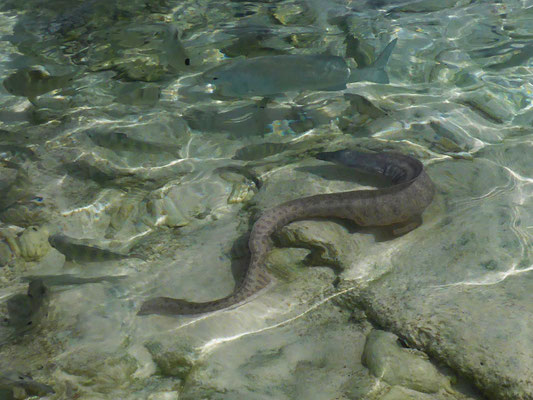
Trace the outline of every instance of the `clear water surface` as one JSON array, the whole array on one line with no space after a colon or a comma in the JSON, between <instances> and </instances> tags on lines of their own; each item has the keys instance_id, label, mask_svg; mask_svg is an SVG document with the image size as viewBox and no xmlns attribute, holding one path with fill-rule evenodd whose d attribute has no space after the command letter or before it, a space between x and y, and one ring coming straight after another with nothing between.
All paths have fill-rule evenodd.
<instances>
[{"instance_id":1,"label":"clear water surface","mask_svg":"<svg viewBox=\"0 0 533 400\"><path fill-rule=\"evenodd\" d=\"M59 275L64 278L48 278L47 315L40 315L33 326L15 327L6 319L0 329L0 389L3 396L45 395L53 399L528 399L532 394L533 348L533 255L533 149L532 108L533 4L524 0L239 1L187 0L81 1L3 0L0 4L0 78L5 83L0 90L0 310L7 318L9 298L27 291L29 275ZM420 158L438 189L420 227L401 238L384 238L379 233L334 220L295 222L278 233L268 267L276 282L240 308L194 317L136 316L142 301L160 295L205 302L229 294L246 265L246 234L261 211L300 196L383 184L315 159L316 152L350 147L372 151L395 150ZM271 62L263 68L213 79L212 69L238 60L291 54L306 56L318 79L327 81L317 60L329 56L353 70L372 67L382 50L394 39L398 40L385 69L390 82L349 81L345 88L295 83L291 90L269 86L265 76L273 72L293 84L305 71ZM76 243L132 256L116 260L92 255L82 261L74 248L63 252L50 246L48 236L65 235ZM9 371L21 372L54 389L55 395L4 379ZM256 97L245 91L254 85L272 93ZM385 330L397 336L370 335L372 329ZM71 278L107 277L90 283ZM370 338L384 340L373 347Z\"/></svg>"}]
</instances>

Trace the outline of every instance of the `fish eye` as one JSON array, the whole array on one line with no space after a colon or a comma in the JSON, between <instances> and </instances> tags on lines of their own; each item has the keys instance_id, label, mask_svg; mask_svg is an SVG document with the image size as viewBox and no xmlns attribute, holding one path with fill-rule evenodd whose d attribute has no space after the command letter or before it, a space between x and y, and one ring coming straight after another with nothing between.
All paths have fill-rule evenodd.
<instances>
[{"instance_id":1,"label":"fish eye","mask_svg":"<svg viewBox=\"0 0 533 400\"><path fill-rule=\"evenodd\" d=\"M185 61L185 65L188 65L186 66L190 65L190 58L186 58Z\"/></svg>"},{"instance_id":2,"label":"fish eye","mask_svg":"<svg viewBox=\"0 0 533 400\"><path fill-rule=\"evenodd\" d=\"M28 326L32 324L32 321L29 321L27 324Z\"/></svg>"},{"instance_id":3,"label":"fish eye","mask_svg":"<svg viewBox=\"0 0 533 400\"><path fill-rule=\"evenodd\" d=\"M216 80L218 79L218 77L214 77L211 79Z\"/></svg>"}]
</instances>

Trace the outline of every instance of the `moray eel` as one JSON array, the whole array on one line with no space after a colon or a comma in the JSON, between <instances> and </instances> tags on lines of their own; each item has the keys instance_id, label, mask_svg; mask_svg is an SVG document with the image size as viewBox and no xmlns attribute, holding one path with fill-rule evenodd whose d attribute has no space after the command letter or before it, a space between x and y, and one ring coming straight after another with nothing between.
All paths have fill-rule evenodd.
<instances>
[{"instance_id":1,"label":"moray eel","mask_svg":"<svg viewBox=\"0 0 533 400\"><path fill-rule=\"evenodd\" d=\"M271 280L264 268L264 260L271 247L270 235L291 221L320 217L349 219L361 226L391 226L394 235L403 234L417 227L421 222L421 214L432 201L434 194L434 187L432 181L423 169L423 164L415 158L397 153L385 152L371 154L352 150L339 150L341 151L318 153L317 159L338 163L365 172L384 176L392 182L392 186L375 190L360 190L316 195L297 199L283 203L265 212L253 226L249 241L249 248L251 252L251 261L242 281L231 294L223 298L212 301L197 303L179 299L161 297L150 299L142 304L138 315L156 314L165 315L191 315L205 313L238 305L244 302L253 294L266 287Z\"/></svg>"}]
</instances>

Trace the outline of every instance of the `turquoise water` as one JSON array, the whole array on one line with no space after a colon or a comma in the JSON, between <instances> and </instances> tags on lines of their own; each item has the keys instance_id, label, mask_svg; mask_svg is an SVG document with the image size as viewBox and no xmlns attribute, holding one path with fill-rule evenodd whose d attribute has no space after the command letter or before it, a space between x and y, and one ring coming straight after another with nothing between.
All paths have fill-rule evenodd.
<instances>
[{"instance_id":1,"label":"turquoise water","mask_svg":"<svg viewBox=\"0 0 533 400\"><path fill-rule=\"evenodd\" d=\"M0 2L0 190L0 312L7 317L10 298L29 289L22 276L62 275L43 279L49 290L31 325L5 320L0 327L0 399L33 395L60 399L533 399L533 279L532 232L533 132L531 60L533 53L533 5L525 1L428 0L416 1L117 1L5 1ZM260 212L287 200L313 194L379 186L380 182L314 159L318 151L356 148L370 151L395 150L421 159L437 188L435 199L424 213L422 226L396 239L340 221L300 221L279 231L267 265L276 282L241 307L195 317L136 316L142 302L157 295L205 302L229 294L246 265L246 236ZM10 379L14 370L54 389L55 393ZM47 238L66 235L72 244L67 250L51 247ZM390 57L379 71L380 56L390 43ZM80 255L79 244L93 247L93 253ZM96 254L96 247L116 254Z\"/></svg>"}]
</instances>

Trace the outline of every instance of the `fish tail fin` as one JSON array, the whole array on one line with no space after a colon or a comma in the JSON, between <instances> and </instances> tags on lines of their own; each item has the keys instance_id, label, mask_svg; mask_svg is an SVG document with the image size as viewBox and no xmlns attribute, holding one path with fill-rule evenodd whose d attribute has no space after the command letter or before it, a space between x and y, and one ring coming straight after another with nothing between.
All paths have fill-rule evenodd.
<instances>
[{"instance_id":1,"label":"fish tail fin","mask_svg":"<svg viewBox=\"0 0 533 400\"><path fill-rule=\"evenodd\" d=\"M377 58L370 66L363 68L358 68L351 71L349 79L349 82L366 81L385 84L389 84L389 78L385 68L397 42L396 38L389 43Z\"/></svg>"}]
</instances>

